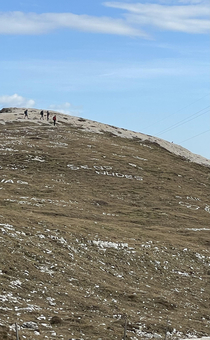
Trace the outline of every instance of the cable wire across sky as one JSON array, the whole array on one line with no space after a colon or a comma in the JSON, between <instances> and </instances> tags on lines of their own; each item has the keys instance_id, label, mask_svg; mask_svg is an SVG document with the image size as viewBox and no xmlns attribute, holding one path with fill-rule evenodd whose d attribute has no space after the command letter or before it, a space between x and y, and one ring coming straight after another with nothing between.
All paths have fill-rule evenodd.
<instances>
[{"instance_id":1,"label":"cable wire across sky","mask_svg":"<svg viewBox=\"0 0 210 340\"><path fill-rule=\"evenodd\" d=\"M210 131L210 129L209 129L205 131L196 135L182 141L180 142L183 143L187 141L197 137L206 133Z\"/></svg>"},{"instance_id":2,"label":"cable wire across sky","mask_svg":"<svg viewBox=\"0 0 210 340\"><path fill-rule=\"evenodd\" d=\"M202 99L206 98L206 97L210 96L209 92L207 95L205 95L202 97L194 101L178 110L171 114L154 123L150 125L145 128L146 129L152 126L156 125L161 122L178 113L186 108L187 108L197 102L201 100Z\"/></svg>"},{"instance_id":3,"label":"cable wire across sky","mask_svg":"<svg viewBox=\"0 0 210 340\"><path fill-rule=\"evenodd\" d=\"M178 127L189 122L190 121L199 117L200 116L205 114L210 111L210 109L209 111L210 105L206 107L205 108L200 110L184 119L180 121L157 133L157 136L159 136ZM203 111L205 112L202 112ZM200 113L201 112L203 113Z\"/></svg>"}]
</instances>

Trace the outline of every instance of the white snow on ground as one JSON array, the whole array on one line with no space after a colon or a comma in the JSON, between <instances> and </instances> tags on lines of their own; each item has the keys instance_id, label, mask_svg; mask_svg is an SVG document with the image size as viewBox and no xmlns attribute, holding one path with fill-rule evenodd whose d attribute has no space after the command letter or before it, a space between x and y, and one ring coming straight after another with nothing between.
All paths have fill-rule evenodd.
<instances>
[{"instance_id":1,"label":"white snow on ground","mask_svg":"<svg viewBox=\"0 0 210 340\"><path fill-rule=\"evenodd\" d=\"M9 247L11 238L17 238L20 248L26 241L26 237L33 247L38 248L46 253L50 253L50 259L41 264L36 261L36 254L33 260L36 264L36 269L53 277L58 274L58 270L62 270L62 276L69 267L63 264L61 268L57 265L56 253L54 250L54 244L60 247L68 250L72 260L71 264L74 265L78 260L74 258L74 254L82 255L83 253L91 255L94 250L95 252L95 247L104 252L104 262L99 259L101 271L107 271L120 280L124 280L124 275L114 263L106 264L106 250L111 248L119 252L123 252L128 265L136 258L136 248L131 247L128 243L106 240L94 239L86 241L77 239L73 239L70 243L56 231L52 231L45 226L42 231L36 232L31 230L29 236L23 231L18 230L17 226L6 223L0 223L0 234L1 241ZM37 285L26 295L25 299L21 298L17 294L22 288L27 281L27 276L25 279L17 277L15 280L11 279L8 287L8 291L0 293L0 300L1 304L0 309L2 312L13 308L20 317L24 317L24 315L33 311L37 311L41 314L36 320L45 320L43 314L43 308L34 303L34 299L37 295L45 297L48 311L52 311L59 304L59 300L50 296L46 296L47 289L44 283ZM179 270L179 265L187 254L191 259L191 269L196 272L197 262L205 263L209 263L210 258L204 253L195 253L185 247L182 251L174 248L174 254L172 271L181 276L189 276L187 272ZM167 247L163 246L158 242L148 241L141 244L141 248L146 250L151 249L155 255L155 259L149 263L156 270L161 267L164 270L169 270L169 263L165 259L165 255L168 251ZM161 336L156 333L154 334L144 331L144 322L139 323L139 328L129 337L133 340L137 340L142 337L146 339L157 339ZM84 292L84 297L89 297L93 296L105 305L110 302L101 296L99 291L100 285L98 284L93 287L88 287ZM174 329L174 333L167 333L167 340L183 338L183 334ZM46 240L49 239L53 242L51 250L46 249ZM9 319L5 321L1 313L0 322L6 323L12 329ZM45 323L41 324L46 326L47 330L51 335L44 337L51 339L52 334L50 332L50 325ZM76 288L75 281L78 279L70 278L70 284ZM196 337L189 333L188 338L197 340ZM32 329L38 340L40 334L34 332L36 328ZM209 336L198 340L210 340ZM135 275L134 271L130 271L129 275ZM203 281L203 278L198 276L199 280ZM23 326L22 324L21 329L24 335ZM110 303L118 301L113 299ZM81 266L81 271L86 271ZM143 257L140 263L144 263ZM64 340L61 334L60 339ZM59 307L55 310L60 311ZM144 273L145 277L148 274Z\"/></svg>"},{"instance_id":2,"label":"white snow on ground","mask_svg":"<svg viewBox=\"0 0 210 340\"><path fill-rule=\"evenodd\" d=\"M48 122L46 119L46 110L44 113L44 120L40 120L40 110L36 109L28 109L28 113L29 119L24 119L24 112L25 108L10 108L10 112L6 112L0 113L0 123L4 124L8 122L25 122L30 121L34 123L39 124L51 125L52 121L52 117L55 113L57 117L57 124L70 124L75 127L81 128L86 131L90 132L101 133L108 132L113 134L113 135L125 138L139 138L143 141L147 141L154 142L158 144L162 147L166 149L170 152L183 157L187 159L192 162L196 163L210 166L210 160L206 158L196 154L192 153L188 150L179 145L169 142L160 138L155 137L138 132L136 132L93 121L73 116L67 115L53 111L50 111L50 119ZM142 146L149 147L148 145L141 143Z\"/></svg>"}]
</instances>

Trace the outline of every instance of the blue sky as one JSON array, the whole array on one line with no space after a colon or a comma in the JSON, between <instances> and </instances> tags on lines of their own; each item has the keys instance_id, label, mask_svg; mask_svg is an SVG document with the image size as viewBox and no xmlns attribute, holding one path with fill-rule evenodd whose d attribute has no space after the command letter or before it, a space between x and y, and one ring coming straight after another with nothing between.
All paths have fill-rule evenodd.
<instances>
[{"instance_id":1,"label":"blue sky","mask_svg":"<svg viewBox=\"0 0 210 340\"><path fill-rule=\"evenodd\" d=\"M43 109L51 109L144 133L159 137L183 146L193 152L210 159L210 1L202 0L166 0L142 1L132 0L104 1L29 0L7 0L0 5L0 107L33 107Z\"/></svg>"}]
</instances>

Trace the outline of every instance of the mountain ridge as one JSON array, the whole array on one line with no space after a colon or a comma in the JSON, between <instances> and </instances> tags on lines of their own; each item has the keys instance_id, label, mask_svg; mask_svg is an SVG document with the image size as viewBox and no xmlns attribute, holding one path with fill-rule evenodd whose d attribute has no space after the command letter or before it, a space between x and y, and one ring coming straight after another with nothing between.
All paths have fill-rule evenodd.
<instances>
[{"instance_id":1,"label":"mountain ridge","mask_svg":"<svg viewBox=\"0 0 210 340\"><path fill-rule=\"evenodd\" d=\"M49 123L46 119L46 113L47 111L51 113L51 118L52 120L52 115L56 114L58 116L57 123L59 124L66 123L72 124L77 127L80 127L84 129L89 132L102 133L102 131L108 132L112 133L117 136L121 136L123 138L141 138L144 142L144 140L159 144L161 146L167 150L175 154L183 157L193 162L204 165L210 166L210 160L200 155L192 153L192 152L185 148L172 142L170 142L160 138L138 132L133 131L94 121L86 119L80 117L72 116L56 111L48 110L44 110L45 113L44 118L41 123ZM23 118L26 108L3 108L0 112L0 123L4 124L7 122L22 120L20 119ZM36 109L28 109L28 114L32 120L40 123L39 115L42 110Z\"/></svg>"},{"instance_id":2,"label":"mountain ridge","mask_svg":"<svg viewBox=\"0 0 210 340\"><path fill-rule=\"evenodd\" d=\"M210 267L209 215L210 211L210 180L209 167L194 162L168 151L157 143L137 137L123 139L117 128L102 125L76 117L57 116L58 125L54 128L51 114L50 122L40 121L39 110L29 111L29 119L24 119L23 109L14 109L18 111L1 113L7 115L0 125L0 203L1 207L0 216L0 338L11 340L15 339L15 321L18 325L21 339L77 339L106 340L123 338L125 320L127 320L127 339L133 340L146 339L160 339L166 336L170 340L194 337L210 336L210 295L209 291ZM71 119L71 123L66 123L64 117ZM121 129L126 134L131 133Z\"/></svg>"}]
</instances>

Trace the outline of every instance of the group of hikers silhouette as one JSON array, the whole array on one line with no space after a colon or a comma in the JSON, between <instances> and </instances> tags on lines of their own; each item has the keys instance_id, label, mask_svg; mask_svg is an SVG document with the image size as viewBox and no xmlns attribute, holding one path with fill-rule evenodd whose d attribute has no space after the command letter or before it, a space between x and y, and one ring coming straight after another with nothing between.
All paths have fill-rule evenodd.
<instances>
[{"instance_id":1,"label":"group of hikers silhouette","mask_svg":"<svg viewBox=\"0 0 210 340\"><path fill-rule=\"evenodd\" d=\"M44 110L41 110L40 113L40 120L44 120ZM27 108L24 112L24 119L26 118L30 118L28 116L28 110ZM50 112L48 111L47 110L46 115L47 121L49 121L50 116ZM56 115L54 115L52 119L53 119L54 127L56 123Z\"/></svg>"}]
</instances>

